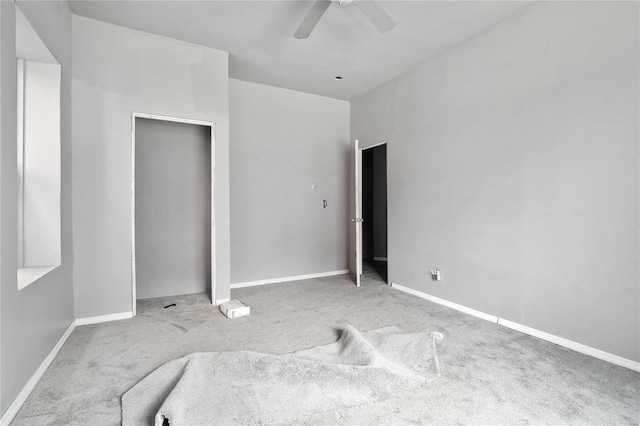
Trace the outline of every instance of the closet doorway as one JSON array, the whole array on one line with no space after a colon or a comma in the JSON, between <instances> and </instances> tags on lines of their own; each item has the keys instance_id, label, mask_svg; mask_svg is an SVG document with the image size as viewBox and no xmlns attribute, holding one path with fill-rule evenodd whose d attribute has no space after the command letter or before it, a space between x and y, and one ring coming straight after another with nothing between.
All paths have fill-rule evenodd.
<instances>
[{"instance_id":1,"label":"closet doorway","mask_svg":"<svg viewBox=\"0 0 640 426\"><path fill-rule=\"evenodd\" d=\"M132 287L133 313L136 314L136 300L141 299L207 292L215 302L215 240L213 194L214 138L213 123L136 113L132 118Z\"/></svg>"},{"instance_id":2,"label":"closet doorway","mask_svg":"<svg viewBox=\"0 0 640 426\"><path fill-rule=\"evenodd\" d=\"M362 259L363 263L362 274L374 280L381 280L388 284L387 253L387 144L383 143L375 146L362 149L362 220Z\"/></svg>"}]
</instances>

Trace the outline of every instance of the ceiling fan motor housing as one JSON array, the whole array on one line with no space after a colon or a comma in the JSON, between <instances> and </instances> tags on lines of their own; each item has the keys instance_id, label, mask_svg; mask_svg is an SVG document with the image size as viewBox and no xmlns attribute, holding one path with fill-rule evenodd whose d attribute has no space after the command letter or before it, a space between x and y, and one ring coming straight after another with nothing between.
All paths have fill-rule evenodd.
<instances>
[{"instance_id":1,"label":"ceiling fan motor housing","mask_svg":"<svg viewBox=\"0 0 640 426\"><path fill-rule=\"evenodd\" d=\"M354 0L316 0L293 36L298 39L307 39L328 8L333 3L337 3L341 6L346 6L353 3L376 28L382 33L390 31L396 24L393 20L374 0L362 1L354 3Z\"/></svg>"}]
</instances>

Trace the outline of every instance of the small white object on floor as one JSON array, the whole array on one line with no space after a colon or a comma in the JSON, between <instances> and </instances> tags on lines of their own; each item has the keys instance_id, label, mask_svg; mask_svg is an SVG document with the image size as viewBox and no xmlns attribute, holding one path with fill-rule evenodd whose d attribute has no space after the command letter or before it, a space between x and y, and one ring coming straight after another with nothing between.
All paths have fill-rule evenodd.
<instances>
[{"instance_id":1,"label":"small white object on floor","mask_svg":"<svg viewBox=\"0 0 640 426\"><path fill-rule=\"evenodd\" d=\"M219 306L220 311L227 317L231 319L246 316L250 315L250 306L245 305L242 301L234 299L224 303Z\"/></svg>"}]
</instances>

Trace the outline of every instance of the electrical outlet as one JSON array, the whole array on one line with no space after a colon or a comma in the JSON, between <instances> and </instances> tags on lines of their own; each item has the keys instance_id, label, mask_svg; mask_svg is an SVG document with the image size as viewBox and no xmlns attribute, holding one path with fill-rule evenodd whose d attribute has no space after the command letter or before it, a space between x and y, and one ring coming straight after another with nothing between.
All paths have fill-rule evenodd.
<instances>
[{"instance_id":1,"label":"electrical outlet","mask_svg":"<svg viewBox=\"0 0 640 426\"><path fill-rule=\"evenodd\" d=\"M431 272L432 280L436 281L441 280L441 272L440 270L436 268L436 269L429 271Z\"/></svg>"}]
</instances>

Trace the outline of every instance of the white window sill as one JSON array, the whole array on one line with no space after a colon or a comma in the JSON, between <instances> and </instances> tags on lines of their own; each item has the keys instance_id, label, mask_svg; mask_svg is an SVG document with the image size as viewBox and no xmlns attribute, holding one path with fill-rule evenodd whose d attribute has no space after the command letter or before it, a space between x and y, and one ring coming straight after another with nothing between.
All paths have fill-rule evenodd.
<instances>
[{"instance_id":1,"label":"white window sill","mask_svg":"<svg viewBox=\"0 0 640 426\"><path fill-rule=\"evenodd\" d=\"M22 290L23 289L32 283L36 281L51 271L55 269L60 265L54 266L32 267L22 268L18 268L17 272L18 290Z\"/></svg>"}]
</instances>

